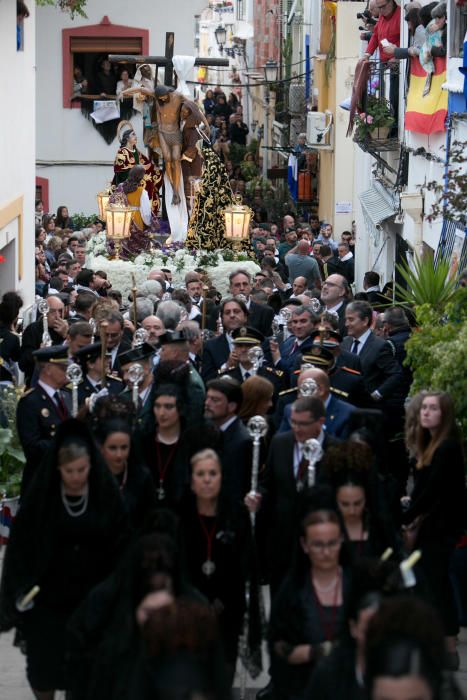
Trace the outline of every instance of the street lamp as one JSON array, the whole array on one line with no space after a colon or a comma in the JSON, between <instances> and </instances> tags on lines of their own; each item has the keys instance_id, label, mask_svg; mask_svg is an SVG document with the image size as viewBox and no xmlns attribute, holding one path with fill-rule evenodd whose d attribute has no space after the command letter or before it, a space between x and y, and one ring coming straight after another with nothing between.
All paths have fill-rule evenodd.
<instances>
[{"instance_id":1,"label":"street lamp","mask_svg":"<svg viewBox=\"0 0 467 700\"><path fill-rule=\"evenodd\" d=\"M269 115L270 93L270 84L277 82L278 72L278 63L272 59L268 59L267 63L263 68L265 77L264 92L264 119L263 142L263 150L262 175L263 179L267 179L268 166L269 162Z\"/></svg>"},{"instance_id":2,"label":"street lamp","mask_svg":"<svg viewBox=\"0 0 467 700\"><path fill-rule=\"evenodd\" d=\"M226 28L221 25L219 25L216 29L214 33L215 33L215 37L217 44L218 44L221 55L223 54L223 48L226 42L227 36Z\"/></svg>"},{"instance_id":3,"label":"street lamp","mask_svg":"<svg viewBox=\"0 0 467 700\"><path fill-rule=\"evenodd\" d=\"M277 62L272 59L269 59L263 68L266 82L269 84L277 82L278 72L278 66Z\"/></svg>"}]
</instances>

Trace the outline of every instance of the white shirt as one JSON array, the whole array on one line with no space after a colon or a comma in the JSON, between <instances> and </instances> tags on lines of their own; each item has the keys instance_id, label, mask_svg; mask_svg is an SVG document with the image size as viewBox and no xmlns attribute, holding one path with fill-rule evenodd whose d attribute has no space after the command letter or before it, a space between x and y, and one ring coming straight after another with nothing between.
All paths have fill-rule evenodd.
<instances>
[{"instance_id":1,"label":"white shirt","mask_svg":"<svg viewBox=\"0 0 467 700\"><path fill-rule=\"evenodd\" d=\"M371 329L369 329L364 333L357 339L354 338L351 347L353 347L353 342L356 340L360 341L359 342L357 348L357 352L353 354L355 354L359 355L365 343L368 339L371 333Z\"/></svg>"},{"instance_id":2,"label":"white shirt","mask_svg":"<svg viewBox=\"0 0 467 700\"><path fill-rule=\"evenodd\" d=\"M86 377L88 381L92 386L95 390L97 385L97 384L101 384L101 380L96 380L92 378L88 375L86 375Z\"/></svg>"},{"instance_id":3,"label":"white shirt","mask_svg":"<svg viewBox=\"0 0 467 700\"><path fill-rule=\"evenodd\" d=\"M343 262L350 260L353 258L353 254L349 251L347 254L340 258L340 261Z\"/></svg>"},{"instance_id":4,"label":"white shirt","mask_svg":"<svg viewBox=\"0 0 467 700\"><path fill-rule=\"evenodd\" d=\"M329 312L333 312L337 313L338 311L342 306L344 302L341 302L336 305L332 307L327 308L326 310Z\"/></svg>"},{"instance_id":5,"label":"white shirt","mask_svg":"<svg viewBox=\"0 0 467 700\"><path fill-rule=\"evenodd\" d=\"M139 392L139 397L143 405L144 405L149 395L152 385L153 384L149 384L143 391Z\"/></svg>"},{"instance_id":6,"label":"white shirt","mask_svg":"<svg viewBox=\"0 0 467 700\"><path fill-rule=\"evenodd\" d=\"M56 406L55 393L59 390L47 384L42 380L39 380L38 383L48 396L53 402Z\"/></svg>"},{"instance_id":7,"label":"white shirt","mask_svg":"<svg viewBox=\"0 0 467 700\"><path fill-rule=\"evenodd\" d=\"M237 415L235 415L225 421L219 428L224 433L237 418Z\"/></svg>"},{"instance_id":8,"label":"white shirt","mask_svg":"<svg viewBox=\"0 0 467 700\"><path fill-rule=\"evenodd\" d=\"M380 292L380 289L378 285L370 287L368 287L365 291L366 293L371 292Z\"/></svg>"},{"instance_id":9,"label":"white shirt","mask_svg":"<svg viewBox=\"0 0 467 700\"><path fill-rule=\"evenodd\" d=\"M256 376L257 372L252 368L248 369L244 368L242 364L238 365L242 375L242 380L243 382L246 378L245 376L247 372L250 376Z\"/></svg>"}]
</instances>

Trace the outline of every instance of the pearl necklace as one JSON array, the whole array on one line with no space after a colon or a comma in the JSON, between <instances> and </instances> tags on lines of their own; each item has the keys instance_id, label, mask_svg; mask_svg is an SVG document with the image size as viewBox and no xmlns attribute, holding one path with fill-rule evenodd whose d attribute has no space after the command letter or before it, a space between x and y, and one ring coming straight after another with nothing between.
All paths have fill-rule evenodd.
<instances>
[{"instance_id":1,"label":"pearl necklace","mask_svg":"<svg viewBox=\"0 0 467 700\"><path fill-rule=\"evenodd\" d=\"M75 501L71 503L68 499L66 494L63 482L60 485L61 497L63 505L67 513L71 517L78 517L82 515L86 512L88 504L89 496L89 492L88 485L86 485L85 490L81 497Z\"/></svg>"},{"instance_id":2,"label":"pearl necklace","mask_svg":"<svg viewBox=\"0 0 467 700\"><path fill-rule=\"evenodd\" d=\"M332 580L331 583L326 586L323 587L317 584L316 580L313 577L313 584L314 586L319 592L324 593L330 592L336 585L339 580L340 576L340 573L338 573L335 579Z\"/></svg>"}]
</instances>

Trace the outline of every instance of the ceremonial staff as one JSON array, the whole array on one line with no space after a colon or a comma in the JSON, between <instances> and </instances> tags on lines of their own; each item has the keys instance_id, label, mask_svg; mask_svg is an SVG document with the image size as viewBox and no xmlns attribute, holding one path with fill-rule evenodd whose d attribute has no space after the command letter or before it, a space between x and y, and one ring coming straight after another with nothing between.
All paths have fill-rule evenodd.
<instances>
[{"instance_id":1,"label":"ceremonial staff","mask_svg":"<svg viewBox=\"0 0 467 700\"><path fill-rule=\"evenodd\" d=\"M206 294L208 290L208 286L204 285L203 284L202 291L202 300L203 298L202 312L201 329L204 334L206 322Z\"/></svg>"},{"instance_id":2,"label":"ceremonial staff","mask_svg":"<svg viewBox=\"0 0 467 700\"><path fill-rule=\"evenodd\" d=\"M139 385L142 381L144 377L144 370L142 365L138 363L133 363L129 368L128 373L128 377L132 385L132 399L136 409L138 409L139 397Z\"/></svg>"},{"instance_id":3,"label":"ceremonial staff","mask_svg":"<svg viewBox=\"0 0 467 700\"><path fill-rule=\"evenodd\" d=\"M79 384L82 380L83 374L81 367L76 363L73 363L68 366L66 373L67 379L71 382L72 386L72 416L76 418L78 411L78 388Z\"/></svg>"},{"instance_id":4,"label":"ceremonial staff","mask_svg":"<svg viewBox=\"0 0 467 700\"><path fill-rule=\"evenodd\" d=\"M100 330L101 346L101 383L103 389L106 385L106 374L107 366L106 368L107 360L106 356L107 354L107 332L108 322L104 320L105 321L101 321L99 329Z\"/></svg>"},{"instance_id":5,"label":"ceremonial staff","mask_svg":"<svg viewBox=\"0 0 467 700\"><path fill-rule=\"evenodd\" d=\"M133 283L132 292L133 317L134 325L135 331L137 328L137 310L136 297L137 289L135 277L134 273L133 272L131 276L132 278L132 285Z\"/></svg>"},{"instance_id":6,"label":"ceremonial staff","mask_svg":"<svg viewBox=\"0 0 467 700\"><path fill-rule=\"evenodd\" d=\"M50 347L52 344L52 340L48 330L48 321L47 314L49 313L50 309L48 302L44 298L38 302L37 307L38 311L42 314L43 330L41 344L44 347Z\"/></svg>"},{"instance_id":7,"label":"ceremonial staff","mask_svg":"<svg viewBox=\"0 0 467 700\"><path fill-rule=\"evenodd\" d=\"M267 434L268 426L264 417L260 415L253 416L248 422L247 428L253 440L252 471L250 496L254 498L257 494L259 469L260 449L261 439ZM250 515L253 528L255 523L255 513L253 511Z\"/></svg>"},{"instance_id":8,"label":"ceremonial staff","mask_svg":"<svg viewBox=\"0 0 467 700\"><path fill-rule=\"evenodd\" d=\"M316 478L316 465L323 455L323 450L320 443L317 439L311 438L304 443L303 451L303 455L308 462L307 472L308 480L307 478L309 488L314 486Z\"/></svg>"}]
</instances>

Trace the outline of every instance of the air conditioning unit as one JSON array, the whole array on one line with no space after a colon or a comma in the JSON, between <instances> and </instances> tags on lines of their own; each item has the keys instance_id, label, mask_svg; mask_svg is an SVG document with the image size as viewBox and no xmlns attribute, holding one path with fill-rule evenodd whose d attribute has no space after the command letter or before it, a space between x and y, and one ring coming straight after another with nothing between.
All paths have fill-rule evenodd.
<instances>
[{"instance_id":1,"label":"air conditioning unit","mask_svg":"<svg viewBox=\"0 0 467 700\"><path fill-rule=\"evenodd\" d=\"M331 112L327 111L325 112L308 112L307 117L307 144L312 147L319 148L332 148L331 133L332 130L333 116Z\"/></svg>"}]
</instances>

